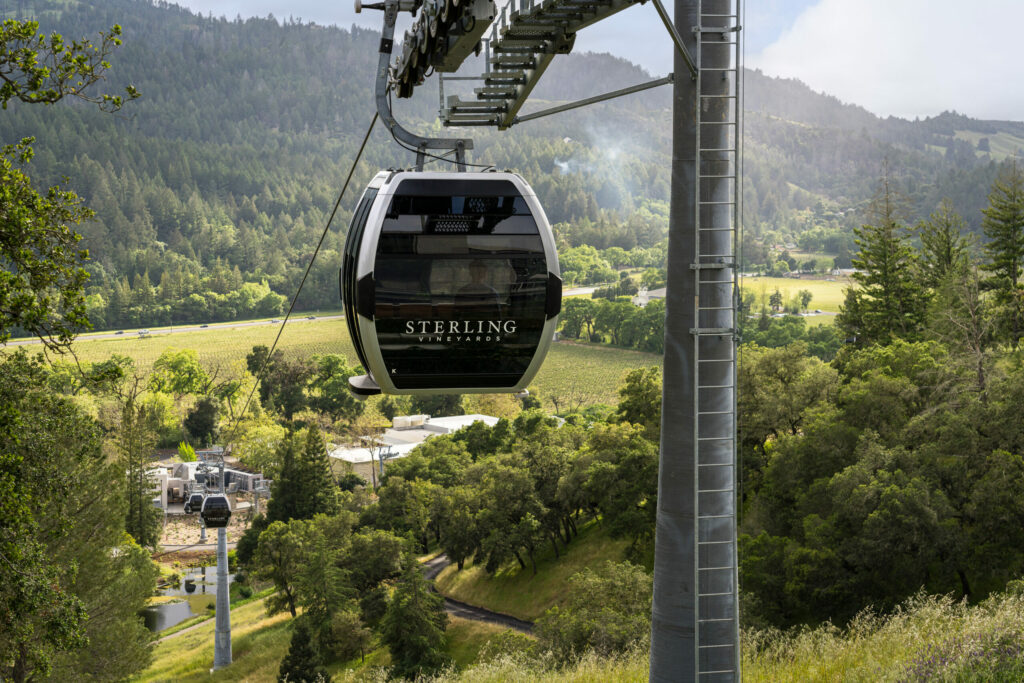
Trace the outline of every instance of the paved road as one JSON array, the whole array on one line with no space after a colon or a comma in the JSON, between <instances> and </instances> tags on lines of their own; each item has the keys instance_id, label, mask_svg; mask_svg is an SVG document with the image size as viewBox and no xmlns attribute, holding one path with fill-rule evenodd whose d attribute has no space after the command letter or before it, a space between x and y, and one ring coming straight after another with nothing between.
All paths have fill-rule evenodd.
<instances>
[{"instance_id":1,"label":"paved road","mask_svg":"<svg viewBox=\"0 0 1024 683\"><path fill-rule=\"evenodd\" d=\"M200 325L190 325L175 327L148 329L148 336L165 335L216 329L252 327L256 326L279 325L283 318L275 321L266 320L211 324L204 327ZM124 339L137 337L140 330L126 330L120 334L113 332L102 332L91 334L84 334L76 337L76 342L106 339L120 338ZM38 344L42 343L37 338L10 341L2 346L17 346ZM344 319L343 315L316 316L315 321ZM306 316L297 316L289 319L289 324L305 322L310 322Z\"/></svg>"},{"instance_id":2,"label":"paved road","mask_svg":"<svg viewBox=\"0 0 1024 683\"><path fill-rule=\"evenodd\" d=\"M508 615L496 612L445 597L445 609L451 615L471 620L493 623L528 634L532 634L534 624ZM424 564L424 576L429 580L434 580L444 568L451 564L446 555L441 554Z\"/></svg>"}]
</instances>

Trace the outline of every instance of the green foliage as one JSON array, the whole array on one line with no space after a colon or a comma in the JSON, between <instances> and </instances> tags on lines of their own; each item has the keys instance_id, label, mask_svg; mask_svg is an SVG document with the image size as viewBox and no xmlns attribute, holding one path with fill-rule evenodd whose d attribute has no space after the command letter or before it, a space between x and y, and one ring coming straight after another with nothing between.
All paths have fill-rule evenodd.
<instances>
[{"instance_id":1,"label":"green foliage","mask_svg":"<svg viewBox=\"0 0 1024 683\"><path fill-rule=\"evenodd\" d=\"M263 532L259 534L257 547L253 559L257 577L261 579L273 582L276 590L266 601L267 614L272 614L288 610L293 618L297 615L297 607L299 603L298 586L307 557L306 543L311 535L309 520L296 519L286 523L279 521L271 522Z\"/></svg>"},{"instance_id":2,"label":"green foliage","mask_svg":"<svg viewBox=\"0 0 1024 683\"><path fill-rule=\"evenodd\" d=\"M443 417L464 414L464 405L463 396L459 394L428 394L424 395L414 395L410 397L410 409L413 414L423 414L433 417Z\"/></svg>"},{"instance_id":3,"label":"green foliage","mask_svg":"<svg viewBox=\"0 0 1024 683\"><path fill-rule=\"evenodd\" d=\"M559 254L559 262L562 279L566 283L572 285L581 285L603 283L616 281L618 277L616 272L601 256L593 246L580 246L561 250Z\"/></svg>"},{"instance_id":4,"label":"green foliage","mask_svg":"<svg viewBox=\"0 0 1024 683\"><path fill-rule=\"evenodd\" d=\"M956 212L950 199L944 197L937 210L918 226L921 242L921 267L924 284L933 289L937 289L951 277L956 277L964 271L969 261L969 241L962 235L966 226L962 217Z\"/></svg>"},{"instance_id":5,"label":"green foliage","mask_svg":"<svg viewBox=\"0 0 1024 683\"><path fill-rule=\"evenodd\" d=\"M989 205L983 212L985 217L983 223L985 234L989 239L984 248L990 260L986 268L992 273L986 284L996 293L996 299L1006 312L1003 336L1016 348L1024 331L1024 283L1020 280L1024 266L1024 174L1014 160L994 182L989 197Z\"/></svg>"},{"instance_id":6,"label":"green foliage","mask_svg":"<svg viewBox=\"0 0 1024 683\"><path fill-rule=\"evenodd\" d=\"M335 514L340 508L337 487L333 480L325 444L319 431L314 425L306 430L304 440L301 432L292 430L280 444L274 456L280 467L279 473L272 483L272 494L268 503L267 516L270 521L286 521L294 519L310 519L318 513Z\"/></svg>"},{"instance_id":7,"label":"green foliage","mask_svg":"<svg viewBox=\"0 0 1024 683\"><path fill-rule=\"evenodd\" d=\"M41 196L33 187L28 175L14 166L30 162L34 138L24 137L19 144L0 147L0 212L5 216L0 231L0 257L7 265L0 274L0 342L8 339L14 326L39 337L50 347L66 346L77 331L89 327L83 290L89 274L82 267L89 253L77 246L82 237L69 228L93 216L93 212L81 206L75 193L54 186ZM124 103L124 96L88 93L93 85L106 78L111 53L120 45L121 26L116 25L101 34L98 47L88 40L66 41L59 33L37 34L39 22L9 19L0 24L0 71L4 74L0 88L0 105L6 111L11 100L32 104L52 104L69 95L98 105L105 111L116 111ZM134 87L125 89L129 100L139 96Z\"/></svg>"},{"instance_id":8,"label":"green foliage","mask_svg":"<svg viewBox=\"0 0 1024 683\"><path fill-rule=\"evenodd\" d=\"M332 678L323 665L323 661L318 648L309 627L304 619L298 619L295 624L288 653L281 663L278 674L278 683L330 683Z\"/></svg>"},{"instance_id":9,"label":"green foliage","mask_svg":"<svg viewBox=\"0 0 1024 683\"><path fill-rule=\"evenodd\" d=\"M195 462L197 458L194 448L188 443L183 441L178 444L178 453L179 459L183 462Z\"/></svg>"},{"instance_id":10,"label":"green foliage","mask_svg":"<svg viewBox=\"0 0 1024 683\"><path fill-rule=\"evenodd\" d=\"M343 419L350 420L362 413L365 407L365 402L357 400L349 390L348 379L358 373L357 368L348 366L346 358L339 354L329 354L322 356L314 356L313 360L316 370L310 382L311 395L309 401L311 408L328 415L335 420Z\"/></svg>"},{"instance_id":11,"label":"green foliage","mask_svg":"<svg viewBox=\"0 0 1024 683\"><path fill-rule=\"evenodd\" d=\"M217 437L219 403L216 398L204 395L188 413L183 422L183 426L191 437L202 446L211 445Z\"/></svg>"},{"instance_id":12,"label":"green foliage","mask_svg":"<svg viewBox=\"0 0 1024 683\"><path fill-rule=\"evenodd\" d=\"M0 676L16 682L50 674L65 681L97 676L102 680L116 680L139 670L148 662L148 634L136 616L155 585L155 572L146 554L124 535L124 499L109 484L124 476L118 465L104 460L100 427L65 398L54 396L47 387L41 365L21 353L0 358L0 517L0 613L4 626L0 631Z\"/></svg>"},{"instance_id":13,"label":"green foliage","mask_svg":"<svg viewBox=\"0 0 1024 683\"><path fill-rule=\"evenodd\" d=\"M151 455L155 444L155 434L149 424L147 411L138 394L139 382L136 377L126 393L121 396L120 413L120 422L117 429L116 446L125 475L123 479L127 503L125 528L140 546L155 547L161 530L162 511L152 504L153 486L149 472Z\"/></svg>"},{"instance_id":14,"label":"green foliage","mask_svg":"<svg viewBox=\"0 0 1024 683\"><path fill-rule=\"evenodd\" d=\"M622 420L643 427L647 440L657 444L660 440L662 384L660 368L649 367L633 370L626 374L619 390L619 401L616 414Z\"/></svg>"},{"instance_id":15,"label":"green foliage","mask_svg":"<svg viewBox=\"0 0 1024 683\"><path fill-rule=\"evenodd\" d=\"M0 212L4 217L0 233L0 256L7 266L0 273L0 342L9 339L13 329L22 329L38 337L51 347L67 346L77 332L89 326L83 290L89 275L83 267L89 253L78 246L81 236L69 227L87 219L93 214L80 205L80 199L72 192L53 187L42 196L34 189L28 176L17 168L17 164L27 164L32 157L31 138L26 138L16 145L6 145L0 148ZM0 42L0 64L7 47ZM0 31L6 33L8 29L5 23ZM6 80L0 89L7 88Z\"/></svg>"},{"instance_id":16,"label":"green foliage","mask_svg":"<svg viewBox=\"0 0 1024 683\"><path fill-rule=\"evenodd\" d=\"M149 382L150 389L154 391L171 394L180 397L186 394L204 394L209 388L211 381L208 375L199 362L197 352L191 349L180 350L172 348L167 348L154 363Z\"/></svg>"},{"instance_id":17,"label":"green foliage","mask_svg":"<svg viewBox=\"0 0 1024 683\"><path fill-rule=\"evenodd\" d=\"M278 478L280 463L278 459L279 449L287 434L287 430L266 416L254 419L242 421L239 430L235 435L233 454L248 467L261 472L269 479L274 480Z\"/></svg>"},{"instance_id":18,"label":"green foliage","mask_svg":"<svg viewBox=\"0 0 1024 683\"><path fill-rule=\"evenodd\" d=\"M900 200L886 175L882 182L882 187L872 206L875 224L853 229L859 251L852 264L859 270L852 277L858 286L849 288L846 293L846 299L835 323L849 336L856 339L858 344L885 343L894 338L913 340L919 338L926 319L928 296L921 281L918 255L910 246L898 217Z\"/></svg>"},{"instance_id":19,"label":"green foliage","mask_svg":"<svg viewBox=\"0 0 1024 683\"><path fill-rule=\"evenodd\" d=\"M596 569L587 568L571 577L564 606L551 608L537 623L537 632L542 645L552 650L561 661L576 659L590 650L602 656L614 655L645 644L650 633L653 581L651 575L636 565L607 561Z\"/></svg>"},{"instance_id":20,"label":"green foliage","mask_svg":"<svg viewBox=\"0 0 1024 683\"><path fill-rule=\"evenodd\" d=\"M843 333L835 326L825 324L809 327L803 317L789 315L779 318L773 318L763 314L758 320L756 326L744 326L742 336L742 341L762 347L777 348L800 342L805 344L808 354L825 361L831 361L844 343Z\"/></svg>"},{"instance_id":21,"label":"green foliage","mask_svg":"<svg viewBox=\"0 0 1024 683\"><path fill-rule=\"evenodd\" d=\"M409 556L406 560L406 568L396 586L386 613L381 623L381 638L391 651L393 675L401 677L413 677L436 672L446 664L447 658L444 652L445 639L444 634L448 621L441 596L431 591L428 582L423 578L418 563Z\"/></svg>"}]
</instances>

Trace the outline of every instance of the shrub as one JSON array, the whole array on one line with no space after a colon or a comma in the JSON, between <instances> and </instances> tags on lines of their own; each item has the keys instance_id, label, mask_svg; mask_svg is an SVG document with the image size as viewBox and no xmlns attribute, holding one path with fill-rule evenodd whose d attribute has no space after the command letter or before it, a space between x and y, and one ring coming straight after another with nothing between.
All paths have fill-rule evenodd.
<instances>
[{"instance_id":1,"label":"shrub","mask_svg":"<svg viewBox=\"0 0 1024 683\"><path fill-rule=\"evenodd\" d=\"M588 568L572 576L565 606L551 608L537 622L537 632L542 644L564 659L576 658L591 650L603 656L624 652L645 642L649 638L653 580L641 567L627 562L617 563L608 561L596 570Z\"/></svg>"}]
</instances>

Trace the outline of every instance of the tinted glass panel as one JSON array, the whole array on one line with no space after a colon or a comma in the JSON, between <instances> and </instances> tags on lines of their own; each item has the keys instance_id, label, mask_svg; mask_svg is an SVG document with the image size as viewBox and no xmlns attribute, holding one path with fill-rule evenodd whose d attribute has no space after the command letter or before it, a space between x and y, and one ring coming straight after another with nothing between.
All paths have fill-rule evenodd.
<instances>
[{"instance_id":1,"label":"tinted glass panel","mask_svg":"<svg viewBox=\"0 0 1024 683\"><path fill-rule=\"evenodd\" d=\"M397 389L433 387L505 387L515 385L533 359L545 321L547 267L540 235L428 234L394 234L381 236L375 267L376 299L376 330L385 366Z\"/></svg>"},{"instance_id":2,"label":"tinted glass panel","mask_svg":"<svg viewBox=\"0 0 1024 683\"><path fill-rule=\"evenodd\" d=\"M367 219L378 191L372 188L366 190L354 214L346 240L343 259L343 268L342 279L345 316L351 339L356 350L360 363L364 368L368 367L364 356L356 318L355 301L356 263L365 229Z\"/></svg>"},{"instance_id":3,"label":"tinted glass panel","mask_svg":"<svg viewBox=\"0 0 1024 683\"><path fill-rule=\"evenodd\" d=\"M501 195L457 195L431 196L396 194L391 201L382 226L382 233L449 234L505 234L514 235L525 234L538 235L538 229L526 202L518 193ZM498 183L511 186L511 182Z\"/></svg>"}]
</instances>

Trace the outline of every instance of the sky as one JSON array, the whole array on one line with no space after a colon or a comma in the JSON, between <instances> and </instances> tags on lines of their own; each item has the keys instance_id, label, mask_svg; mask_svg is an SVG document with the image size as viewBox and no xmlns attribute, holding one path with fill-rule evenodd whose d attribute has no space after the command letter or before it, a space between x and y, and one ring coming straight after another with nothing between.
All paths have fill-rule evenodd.
<instances>
[{"instance_id":1,"label":"sky","mask_svg":"<svg viewBox=\"0 0 1024 683\"><path fill-rule=\"evenodd\" d=\"M1019 33L1024 21L1024 0L831 0L750 0L745 3L745 39L746 65L774 76L797 78L814 88L882 116L929 117L951 109L976 118L1024 120L1024 54ZM573 51L610 52L640 65L655 77L671 71L672 43L651 2L631 8L580 32ZM352 0L174 0L196 12L218 16L273 16L348 27L354 24L379 29L382 15L374 10L355 14ZM400 23L395 35L401 37L405 25ZM674 2L664 0L670 11Z\"/></svg>"}]
</instances>

